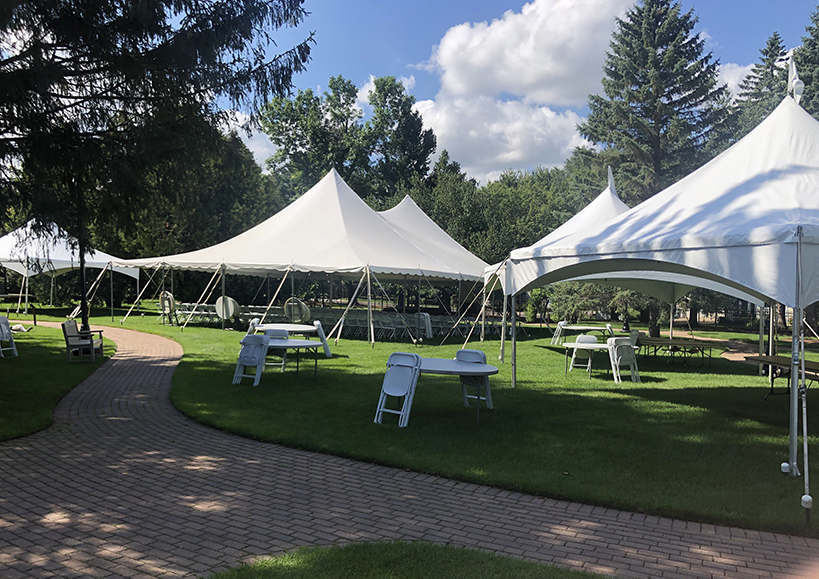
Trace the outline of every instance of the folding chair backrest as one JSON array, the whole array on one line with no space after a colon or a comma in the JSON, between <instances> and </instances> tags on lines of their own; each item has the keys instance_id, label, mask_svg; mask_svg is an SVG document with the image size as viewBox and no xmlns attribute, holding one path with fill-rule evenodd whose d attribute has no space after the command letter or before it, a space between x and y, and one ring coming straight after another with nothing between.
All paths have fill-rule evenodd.
<instances>
[{"instance_id":1,"label":"folding chair backrest","mask_svg":"<svg viewBox=\"0 0 819 579\"><path fill-rule=\"evenodd\" d=\"M634 356L634 351L630 337L616 337L607 339L607 344L609 348L613 348L618 359L622 357L628 359Z\"/></svg>"},{"instance_id":2,"label":"folding chair backrest","mask_svg":"<svg viewBox=\"0 0 819 579\"><path fill-rule=\"evenodd\" d=\"M585 360L591 357L592 353L590 350L578 348L574 350L572 360ZM598 341L597 337L592 335L584 334L576 336L575 341L578 343L597 343Z\"/></svg>"},{"instance_id":3,"label":"folding chair backrest","mask_svg":"<svg viewBox=\"0 0 819 579\"><path fill-rule=\"evenodd\" d=\"M320 321L316 320L313 323L316 328L318 336L322 344L323 349L326 357L331 359L332 354L328 344L326 338L322 325Z\"/></svg>"},{"instance_id":4,"label":"folding chair backrest","mask_svg":"<svg viewBox=\"0 0 819 579\"><path fill-rule=\"evenodd\" d=\"M614 331L612 325L609 323L607 323L606 326L607 331L609 336L614 336Z\"/></svg>"},{"instance_id":5,"label":"folding chair backrest","mask_svg":"<svg viewBox=\"0 0 819 579\"><path fill-rule=\"evenodd\" d=\"M456 360L460 361L485 364L486 362L486 353L480 350L466 349L461 349L456 352Z\"/></svg>"},{"instance_id":6,"label":"folding chair backrest","mask_svg":"<svg viewBox=\"0 0 819 579\"><path fill-rule=\"evenodd\" d=\"M256 328L260 323L260 318L253 318L250 322L247 332L248 335L252 335L255 334Z\"/></svg>"},{"instance_id":7,"label":"folding chair backrest","mask_svg":"<svg viewBox=\"0 0 819 579\"><path fill-rule=\"evenodd\" d=\"M630 334L630 338L631 344L633 347L637 347L640 333L639 330L631 330Z\"/></svg>"},{"instance_id":8,"label":"folding chair backrest","mask_svg":"<svg viewBox=\"0 0 819 579\"><path fill-rule=\"evenodd\" d=\"M257 365L263 361L267 350L269 339L267 335L247 335L241 340L242 348L239 357L239 362L247 366Z\"/></svg>"},{"instance_id":9,"label":"folding chair backrest","mask_svg":"<svg viewBox=\"0 0 819 579\"><path fill-rule=\"evenodd\" d=\"M176 308L175 300L172 294L167 291L165 291L160 294L160 300L161 312L164 314L168 314L173 313Z\"/></svg>"},{"instance_id":10,"label":"folding chair backrest","mask_svg":"<svg viewBox=\"0 0 819 579\"><path fill-rule=\"evenodd\" d=\"M269 329L265 331L265 335L271 340L280 339L289 339L289 334L287 330L279 329Z\"/></svg>"},{"instance_id":11,"label":"folding chair backrest","mask_svg":"<svg viewBox=\"0 0 819 579\"><path fill-rule=\"evenodd\" d=\"M421 361L419 355L410 353L397 352L390 355L386 365L387 367L382 388L385 393L391 396L404 396L408 394L417 380L417 376Z\"/></svg>"},{"instance_id":12,"label":"folding chair backrest","mask_svg":"<svg viewBox=\"0 0 819 579\"><path fill-rule=\"evenodd\" d=\"M13 339L9 323L7 316L0 316L0 341L10 341Z\"/></svg>"},{"instance_id":13,"label":"folding chair backrest","mask_svg":"<svg viewBox=\"0 0 819 579\"><path fill-rule=\"evenodd\" d=\"M76 322L73 318L62 323L63 332L65 337L70 338L78 337L79 333Z\"/></svg>"}]
</instances>

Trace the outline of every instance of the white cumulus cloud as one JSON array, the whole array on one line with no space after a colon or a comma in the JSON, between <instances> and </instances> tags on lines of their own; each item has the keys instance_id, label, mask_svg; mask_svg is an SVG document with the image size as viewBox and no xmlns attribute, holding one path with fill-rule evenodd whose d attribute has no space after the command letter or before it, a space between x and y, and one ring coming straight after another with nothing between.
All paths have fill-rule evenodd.
<instances>
[{"instance_id":1,"label":"white cumulus cloud","mask_svg":"<svg viewBox=\"0 0 819 579\"><path fill-rule=\"evenodd\" d=\"M563 163L575 147L587 144L577 133L576 126L583 118L571 111L557 113L544 106L536 106L517 101L503 101L487 96L476 96L419 101L416 105L426 124L433 127L438 139L438 150L448 149L453 159L459 162L468 175L484 183L497 177L506 169L526 169L541 166L551 167Z\"/></svg>"},{"instance_id":2,"label":"white cumulus cloud","mask_svg":"<svg viewBox=\"0 0 819 579\"><path fill-rule=\"evenodd\" d=\"M519 12L509 11L491 22L465 23L449 29L433 51L430 60L418 66L441 75L441 89L433 100L419 102L416 107L438 138L438 150L447 149L470 175L484 182L495 178L506 169L527 170L540 166L549 167L562 164L576 146L587 144L579 135L575 126L584 120L575 110L585 106L588 94L601 92L602 69L612 32L616 25L615 16L622 16L634 0L534 0L523 6Z\"/></svg>"},{"instance_id":3,"label":"white cumulus cloud","mask_svg":"<svg viewBox=\"0 0 819 579\"><path fill-rule=\"evenodd\" d=\"M719 84L727 84L733 98L737 97L739 93L739 86L742 81L750 72L753 67L753 64L745 65L741 65L733 63L727 63L719 66Z\"/></svg>"},{"instance_id":4,"label":"white cumulus cloud","mask_svg":"<svg viewBox=\"0 0 819 579\"><path fill-rule=\"evenodd\" d=\"M588 94L599 90L604 58L615 24L615 16L624 14L625 9L633 4L633 0L535 0L524 5L520 12L507 11L502 17L491 22L466 23L450 28L432 53L428 67L441 73L442 91L454 95L513 95L536 103L563 106L584 105Z\"/></svg>"}]
</instances>

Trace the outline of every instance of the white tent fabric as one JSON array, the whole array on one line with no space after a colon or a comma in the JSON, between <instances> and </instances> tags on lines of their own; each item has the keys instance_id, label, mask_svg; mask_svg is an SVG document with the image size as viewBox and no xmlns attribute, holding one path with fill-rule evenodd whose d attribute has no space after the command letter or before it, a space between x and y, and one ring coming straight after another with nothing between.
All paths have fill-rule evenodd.
<instances>
[{"instance_id":1,"label":"white tent fabric","mask_svg":"<svg viewBox=\"0 0 819 579\"><path fill-rule=\"evenodd\" d=\"M584 281L612 285L629 289L657 298L670 304L674 304L697 287L713 290L753 303L758 306L764 304L762 299L731 286L714 281L690 276L682 273L631 270L582 275L561 280L562 281ZM608 186L590 203L565 223L531 246L515 251L515 253L542 251L544 247L562 244L564 240L591 230L611 221L630 210L629 207L621 201L616 192L610 167L608 173ZM505 264L495 264L484 269L484 277L487 284L491 284L492 276L497 275L505 294L520 293L515 291L515 282L525 285L526 273L539 271L533 267L516 274L507 274ZM512 281L507 292L507 278ZM529 282L529 289L536 287ZM511 265L510 269L516 269L517 265Z\"/></svg>"},{"instance_id":2,"label":"white tent fabric","mask_svg":"<svg viewBox=\"0 0 819 579\"><path fill-rule=\"evenodd\" d=\"M32 228L32 221L24 226L0 238L0 265L27 277L43 273L54 276L79 268L80 261L77 249L72 249L70 241L63 236L59 236L56 226L52 225L50 234L38 238ZM94 250L86 258L86 268L105 269L111 261L120 259L98 250ZM139 280L139 271L127 268L115 268L113 270Z\"/></svg>"},{"instance_id":3,"label":"white tent fabric","mask_svg":"<svg viewBox=\"0 0 819 579\"><path fill-rule=\"evenodd\" d=\"M466 274L474 279L480 278L488 264L470 252L453 239L426 214L418 206L410 197L406 196L401 202L390 210L379 212L380 216L394 229L411 242L425 252L436 257L455 270Z\"/></svg>"},{"instance_id":4,"label":"white tent fabric","mask_svg":"<svg viewBox=\"0 0 819 579\"><path fill-rule=\"evenodd\" d=\"M540 285L584 275L639 269L687 274L716 281L795 308L791 376L799 376L802 305L819 301L819 123L788 96L764 121L740 141L696 171L612 221L566 238L557 244L523 248L512 252L506 270L508 287L515 294ZM791 389L789 430L790 434L787 470L796 475L799 388ZM513 345L513 384L515 374Z\"/></svg>"},{"instance_id":5,"label":"white tent fabric","mask_svg":"<svg viewBox=\"0 0 819 579\"><path fill-rule=\"evenodd\" d=\"M343 180L334 168L318 183L301 197L262 223L231 239L208 248L172 256L115 261L115 265L130 267L165 267L185 270L214 271L224 266L226 273L258 275L289 271L302 273L321 272L357 276L367 269L380 277L398 279L408 275L450 280L480 279L480 272L460 271L420 248L403 236L364 202Z\"/></svg>"},{"instance_id":6,"label":"white tent fabric","mask_svg":"<svg viewBox=\"0 0 819 579\"><path fill-rule=\"evenodd\" d=\"M766 120L735 145L690 175L613 220L562 239L559 243L530 246L512 251L505 281L513 294L548 283L591 274L640 269L686 274L723 283L762 299L768 298L793 307L797 301L796 273L797 233L801 226L804 252L801 291L806 304L819 301L819 236L819 124L788 96Z\"/></svg>"}]
</instances>

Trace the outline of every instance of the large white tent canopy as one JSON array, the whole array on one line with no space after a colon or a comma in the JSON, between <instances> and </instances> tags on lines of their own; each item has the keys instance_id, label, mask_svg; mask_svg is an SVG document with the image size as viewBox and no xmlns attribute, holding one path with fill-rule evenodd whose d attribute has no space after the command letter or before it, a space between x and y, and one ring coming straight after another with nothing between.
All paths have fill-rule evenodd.
<instances>
[{"instance_id":1,"label":"large white tent canopy","mask_svg":"<svg viewBox=\"0 0 819 579\"><path fill-rule=\"evenodd\" d=\"M686 274L719 282L764 299L795 306L799 289L806 304L819 300L819 260L815 259L819 245L819 123L788 96L766 120L735 145L690 175L641 204L610 221L564 238L561 242L527 247L512 251L507 269L507 282L513 294L547 283L585 275L630 270L646 270ZM797 288L797 248L800 237L804 255L800 284Z\"/></svg>"},{"instance_id":2,"label":"large white tent canopy","mask_svg":"<svg viewBox=\"0 0 819 579\"><path fill-rule=\"evenodd\" d=\"M819 301L819 122L788 96L764 121L740 141L696 171L641 204L609 222L571 236L555 244L523 248L513 251L507 264L507 283L513 295L532 287L585 275L638 269L686 274L712 280L795 308L791 376L798 377L801 354L799 347L803 305ZM785 467L793 474L799 473L796 461L799 395L797 387L791 387L789 460Z\"/></svg>"},{"instance_id":3,"label":"large white tent canopy","mask_svg":"<svg viewBox=\"0 0 819 579\"><path fill-rule=\"evenodd\" d=\"M629 289L660 299L670 304L674 303L698 287L720 292L761 306L765 301L758 295L752 295L734 286L680 272L662 271L644 271L627 268L621 271L579 274L559 281L584 281L612 285ZM573 236L587 232L613 220L629 211L629 207L618 197L609 167L608 185L595 199L565 223L529 247L515 250L514 254L542 252L545 247L561 245ZM525 268L512 261L508 268L505 263L488 266L483 272L487 284L492 283L494 276L498 277L505 295L513 295L545 283L541 283L538 267ZM515 290L520 286L525 286L524 290Z\"/></svg>"},{"instance_id":4,"label":"large white tent canopy","mask_svg":"<svg viewBox=\"0 0 819 579\"><path fill-rule=\"evenodd\" d=\"M76 244L65 235L60 233L57 227L52 225L48 234L40 237L35 233L31 222L0 238L0 265L27 277L43 273L56 276L79 268L80 262ZM93 250L86 257L85 264L87 268L105 269L112 261L120 259L99 250ZM139 279L139 271L127 268L113 268L118 272Z\"/></svg>"},{"instance_id":5,"label":"large white tent canopy","mask_svg":"<svg viewBox=\"0 0 819 579\"><path fill-rule=\"evenodd\" d=\"M356 277L368 270L384 279L402 279L406 276L421 276L441 280L478 280L483 269L462 263L448 263L444 252L429 253L399 232L385 219L372 209L346 184L334 168L318 183L301 197L262 223L226 241L207 248L177 255L131 260L116 260L115 265L129 267L166 268L199 271L215 271L221 268L228 273L251 275L265 275L288 272L299 273L328 273Z\"/></svg>"},{"instance_id":6,"label":"large white tent canopy","mask_svg":"<svg viewBox=\"0 0 819 579\"><path fill-rule=\"evenodd\" d=\"M427 215L418 206L410 197L406 196L401 202L390 210L379 212L381 217L405 238L425 252L436 257L458 271L466 274L472 279L480 278L488 264L467 250L452 238Z\"/></svg>"}]
</instances>

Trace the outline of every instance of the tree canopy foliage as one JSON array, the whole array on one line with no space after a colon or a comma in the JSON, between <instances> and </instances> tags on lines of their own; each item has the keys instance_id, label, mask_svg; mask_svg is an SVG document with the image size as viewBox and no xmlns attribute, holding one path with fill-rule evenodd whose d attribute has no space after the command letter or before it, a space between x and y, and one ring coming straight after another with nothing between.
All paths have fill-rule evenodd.
<instances>
[{"instance_id":1,"label":"tree canopy foliage","mask_svg":"<svg viewBox=\"0 0 819 579\"><path fill-rule=\"evenodd\" d=\"M90 224L116 216L123 225L135 222L132 209L147 202L153 177L165 159L183 155L188 139L197 139L202 120L212 127L226 119L221 98L232 107L253 110L272 95L283 95L290 89L292 75L302 69L309 58L311 38L273 58L267 54L273 30L299 23L305 15L301 0L153 0L146 2L112 2L108 0L20 0L5 4L0 12L0 194L8 212L18 219L36 215L42 223L55 222L78 241L81 261L89 244Z\"/></svg>"},{"instance_id":2,"label":"tree canopy foliage","mask_svg":"<svg viewBox=\"0 0 819 579\"><path fill-rule=\"evenodd\" d=\"M704 51L705 39L693 31L698 19L692 11L683 12L680 3L667 0L645 0L627 11L624 19L616 18L617 25L605 60L602 83L605 95L589 95L590 112L586 122L579 126L581 133L595 143L602 145L608 161L617 169L621 190L635 201L642 201L671 184L705 162L705 146L712 133L727 117L726 87L718 85L718 61Z\"/></svg>"},{"instance_id":3,"label":"tree canopy foliage","mask_svg":"<svg viewBox=\"0 0 819 579\"><path fill-rule=\"evenodd\" d=\"M303 193L322 178L330 169L335 168L348 184L363 197L372 197L383 200L410 186L414 179L427 177L431 156L436 150L436 139L431 129L424 129L421 115L413 109L415 98L407 93L402 83L393 77L376 78L367 98L372 110L371 118L366 121L358 102L358 90L352 82L338 75L329 79L328 88L321 96L309 89L300 90L294 98L281 97L272 100L261 111L262 128L278 149L268 163L269 168L288 176L294 194Z\"/></svg>"}]
</instances>

